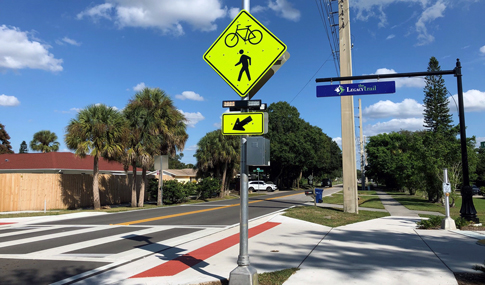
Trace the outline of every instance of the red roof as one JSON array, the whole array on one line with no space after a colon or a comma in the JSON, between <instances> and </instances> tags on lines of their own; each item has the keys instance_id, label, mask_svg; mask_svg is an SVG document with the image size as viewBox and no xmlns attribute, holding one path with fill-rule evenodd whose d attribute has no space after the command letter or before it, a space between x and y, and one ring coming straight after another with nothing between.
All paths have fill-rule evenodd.
<instances>
[{"instance_id":1,"label":"red roof","mask_svg":"<svg viewBox=\"0 0 485 285\"><path fill-rule=\"evenodd\" d=\"M48 153L35 153L13 154L0 154L0 170L37 170L44 169L67 170L85 170L92 171L94 163L93 157L89 155L82 159L69 152L50 152ZM124 171L122 163L110 162L100 157L99 164L99 171Z\"/></svg>"}]
</instances>

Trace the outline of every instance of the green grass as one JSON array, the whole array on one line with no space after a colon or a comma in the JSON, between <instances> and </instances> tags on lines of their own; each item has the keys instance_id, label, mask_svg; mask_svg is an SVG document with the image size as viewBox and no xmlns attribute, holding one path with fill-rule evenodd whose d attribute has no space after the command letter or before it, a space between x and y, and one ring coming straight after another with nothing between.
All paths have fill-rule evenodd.
<instances>
[{"instance_id":1,"label":"green grass","mask_svg":"<svg viewBox=\"0 0 485 285\"><path fill-rule=\"evenodd\" d=\"M292 208L287 210L284 215L290 217L303 220L310 222L319 224L331 227L336 227L340 226L373 219L384 217L390 215L387 213L381 212L363 211L359 211L360 214L344 213L342 209L328 208L324 208L312 206L306 206L304 207L298 207Z\"/></svg>"},{"instance_id":2,"label":"green grass","mask_svg":"<svg viewBox=\"0 0 485 285\"><path fill-rule=\"evenodd\" d=\"M399 194L401 195L392 195L392 197L402 204L402 205L411 210L431 211L440 213L445 214L446 211L444 206L439 203L430 203L426 198L418 196L405 195ZM473 198L473 203L477 212L477 216L481 221L485 221L485 199L481 197L479 198ZM458 197L455 202L455 207L450 208L450 216L454 219L460 217L460 212L462 201L461 197Z\"/></svg>"},{"instance_id":3,"label":"green grass","mask_svg":"<svg viewBox=\"0 0 485 285\"><path fill-rule=\"evenodd\" d=\"M358 193L360 195L377 195L376 191L370 190L359 190Z\"/></svg>"},{"instance_id":4,"label":"green grass","mask_svg":"<svg viewBox=\"0 0 485 285\"><path fill-rule=\"evenodd\" d=\"M385 209L380 199L376 196L363 196L359 195L359 206L363 207L379 209ZM343 205L343 197L342 193L336 193L330 196L323 197L323 203L325 203Z\"/></svg>"},{"instance_id":5,"label":"green grass","mask_svg":"<svg viewBox=\"0 0 485 285\"><path fill-rule=\"evenodd\" d=\"M260 285L280 285L284 283L289 277L297 271L300 270L297 268L289 268L291 269L286 269L278 271L258 274L258 280Z\"/></svg>"}]
</instances>

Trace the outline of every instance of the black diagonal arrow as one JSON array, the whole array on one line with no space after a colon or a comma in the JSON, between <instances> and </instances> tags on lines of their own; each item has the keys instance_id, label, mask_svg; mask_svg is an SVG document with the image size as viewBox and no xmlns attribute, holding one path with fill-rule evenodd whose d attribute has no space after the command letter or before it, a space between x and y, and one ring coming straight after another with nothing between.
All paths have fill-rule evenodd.
<instances>
[{"instance_id":1,"label":"black diagonal arrow","mask_svg":"<svg viewBox=\"0 0 485 285\"><path fill-rule=\"evenodd\" d=\"M238 117L234 126L233 130L241 131L245 131L244 126L250 122L252 121L252 120L251 116L248 116L248 117L241 121L240 122Z\"/></svg>"}]
</instances>

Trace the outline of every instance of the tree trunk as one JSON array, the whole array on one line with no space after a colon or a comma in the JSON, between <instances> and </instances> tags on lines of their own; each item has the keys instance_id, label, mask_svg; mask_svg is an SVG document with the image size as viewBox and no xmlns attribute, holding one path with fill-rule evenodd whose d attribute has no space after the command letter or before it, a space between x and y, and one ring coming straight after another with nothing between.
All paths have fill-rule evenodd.
<instances>
[{"instance_id":1,"label":"tree trunk","mask_svg":"<svg viewBox=\"0 0 485 285\"><path fill-rule=\"evenodd\" d=\"M144 205L144 201L146 182L146 167L142 167L142 177L140 190L138 202L138 207L143 207Z\"/></svg>"},{"instance_id":2,"label":"tree trunk","mask_svg":"<svg viewBox=\"0 0 485 285\"><path fill-rule=\"evenodd\" d=\"M137 206L136 189L136 177L137 179L136 170L136 162L133 162L132 165L133 172L132 189L131 207L135 207Z\"/></svg>"},{"instance_id":3,"label":"tree trunk","mask_svg":"<svg viewBox=\"0 0 485 285\"><path fill-rule=\"evenodd\" d=\"M280 177L283 171L283 169L280 169L280 171L278 175L274 178L274 181L278 187L279 189L282 185L282 183L280 183Z\"/></svg>"},{"instance_id":4,"label":"tree trunk","mask_svg":"<svg viewBox=\"0 0 485 285\"><path fill-rule=\"evenodd\" d=\"M99 187L99 179L98 162L99 158L96 156L94 158L93 177L93 202L94 208L95 210L99 210L101 208L100 204Z\"/></svg>"},{"instance_id":5,"label":"tree trunk","mask_svg":"<svg viewBox=\"0 0 485 285\"><path fill-rule=\"evenodd\" d=\"M220 198L223 198L225 195L224 191L225 189L225 182L226 178L227 168L228 163L226 161L223 172L222 179L220 194Z\"/></svg>"},{"instance_id":6,"label":"tree trunk","mask_svg":"<svg viewBox=\"0 0 485 285\"><path fill-rule=\"evenodd\" d=\"M300 174L297 181L297 187L299 191L300 189L299 190L300 187L300 183L302 176L302 171L301 169Z\"/></svg>"}]
</instances>

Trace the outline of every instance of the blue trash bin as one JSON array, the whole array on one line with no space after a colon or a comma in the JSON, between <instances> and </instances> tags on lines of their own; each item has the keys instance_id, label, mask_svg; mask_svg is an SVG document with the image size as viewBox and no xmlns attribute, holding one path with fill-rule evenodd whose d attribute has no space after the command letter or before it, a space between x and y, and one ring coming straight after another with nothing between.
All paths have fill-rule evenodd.
<instances>
[{"instance_id":1,"label":"blue trash bin","mask_svg":"<svg viewBox=\"0 0 485 285\"><path fill-rule=\"evenodd\" d=\"M316 200L317 203L322 203L323 201L323 189L316 188L315 190Z\"/></svg>"}]
</instances>

